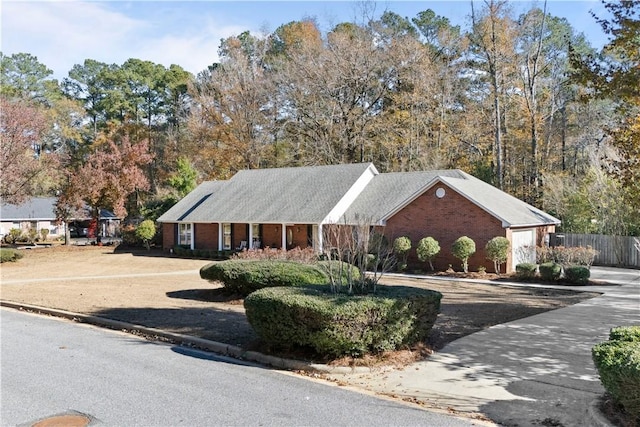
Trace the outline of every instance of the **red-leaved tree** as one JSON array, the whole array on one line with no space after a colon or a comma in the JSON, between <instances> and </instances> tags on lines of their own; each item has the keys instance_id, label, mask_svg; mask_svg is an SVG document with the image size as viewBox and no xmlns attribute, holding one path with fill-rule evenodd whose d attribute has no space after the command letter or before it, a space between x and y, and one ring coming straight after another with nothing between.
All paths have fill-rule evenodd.
<instances>
[{"instance_id":1,"label":"red-leaved tree","mask_svg":"<svg viewBox=\"0 0 640 427\"><path fill-rule=\"evenodd\" d=\"M112 209L114 213L120 217L125 217L127 213L125 206L128 198L135 190L149 190L149 182L144 172L144 168L152 161L153 157L148 151L148 142L144 140L133 144L127 135L119 140L110 139L103 142L87 157L85 162L72 174L68 175L68 181L58 201L58 215L62 220L66 220L77 210L87 205L92 208L94 219L98 219L100 208Z\"/></svg>"},{"instance_id":2,"label":"red-leaved tree","mask_svg":"<svg viewBox=\"0 0 640 427\"><path fill-rule=\"evenodd\" d=\"M40 183L55 175L57 164L57 156L42 150L42 136L47 127L46 119L40 108L23 100L11 100L4 98L0 98L0 197L5 203L14 204L20 204L36 194Z\"/></svg>"}]
</instances>

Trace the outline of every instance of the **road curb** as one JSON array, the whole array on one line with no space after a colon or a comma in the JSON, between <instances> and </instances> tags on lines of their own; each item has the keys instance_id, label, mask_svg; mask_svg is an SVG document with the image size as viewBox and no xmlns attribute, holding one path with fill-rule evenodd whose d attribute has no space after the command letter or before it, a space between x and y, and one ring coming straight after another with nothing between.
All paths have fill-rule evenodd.
<instances>
[{"instance_id":1,"label":"road curb","mask_svg":"<svg viewBox=\"0 0 640 427\"><path fill-rule=\"evenodd\" d=\"M245 350L240 347L187 335L173 333L158 329L106 318L33 305L0 300L0 306L23 311L63 318L73 321L130 333L138 333L151 339L155 337L163 339L153 339L157 341L167 340L186 347L190 347L212 352L220 355L232 357L241 360L249 361L279 369L326 373L333 374L365 373L372 372L372 368L362 367L338 367L289 359L268 355L258 352Z\"/></svg>"}]
</instances>

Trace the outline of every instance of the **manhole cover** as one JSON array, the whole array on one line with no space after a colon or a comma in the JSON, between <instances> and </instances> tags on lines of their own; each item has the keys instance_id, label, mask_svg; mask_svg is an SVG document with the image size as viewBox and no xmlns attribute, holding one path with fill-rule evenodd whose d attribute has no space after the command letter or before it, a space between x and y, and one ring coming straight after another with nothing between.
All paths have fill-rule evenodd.
<instances>
[{"instance_id":1,"label":"manhole cover","mask_svg":"<svg viewBox=\"0 0 640 427\"><path fill-rule=\"evenodd\" d=\"M91 421L89 417L81 415L60 415L47 418L39 421L32 425L32 427L84 427L88 426Z\"/></svg>"}]
</instances>

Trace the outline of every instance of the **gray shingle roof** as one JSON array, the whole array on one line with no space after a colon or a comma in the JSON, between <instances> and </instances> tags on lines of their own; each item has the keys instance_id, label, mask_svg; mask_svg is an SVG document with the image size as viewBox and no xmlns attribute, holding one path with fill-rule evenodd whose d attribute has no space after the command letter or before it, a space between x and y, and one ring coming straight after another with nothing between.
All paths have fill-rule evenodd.
<instances>
[{"instance_id":1,"label":"gray shingle roof","mask_svg":"<svg viewBox=\"0 0 640 427\"><path fill-rule=\"evenodd\" d=\"M57 218L55 210L57 199L53 197L36 197L31 199L20 205L5 204L4 202L0 202L0 219L3 221L34 220L54 220ZM105 209L100 209L100 219L119 219L114 213ZM90 219L92 216L89 208L85 208L85 210L78 213L75 219Z\"/></svg>"},{"instance_id":2,"label":"gray shingle roof","mask_svg":"<svg viewBox=\"0 0 640 427\"><path fill-rule=\"evenodd\" d=\"M210 197L225 185L229 181L205 181L198 186L173 206L166 212L158 218L158 222L175 222L184 221L186 217L201 205L204 201Z\"/></svg>"},{"instance_id":3,"label":"gray shingle roof","mask_svg":"<svg viewBox=\"0 0 640 427\"><path fill-rule=\"evenodd\" d=\"M0 217L3 221L24 220L56 220L55 208L56 198L50 197L46 198L32 198L23 204L19 205L6 204L3 202L0 209Z\"/></svg>"},{"instance_id":4,"label":"gray shingle roof","mask_svg":"<svg viewBox=\"0 0 640 427\"><path fill-rule=\"evenodd\" d=\"M196 207L187 212L184 210L193 202L181 203L160 218L161 222L183 221L188 222L273 223L319 223L323 221L361 177L367 173L371 174L378 173L371 163L248 170L241 171L218 187ZM197 198L189 196L192 201Z\"/></svg>"},{"instance_id":5,"label":"gray shingle roof","mask_svg":"<svg viewBox=\"0 0 640 427\"><path fill-rule=\"evenodd\" d=\"M440 181L503 222L503 226L531 226L549 224L559 224L560 220L502 191L495 187L460 170L440 170L432 171L401 173L390 173L377 175L345 213L341 221L354 222L356 214L365 219L370 219L373 224L386 220L429 188Z\"/></svg>"}]
</instances>

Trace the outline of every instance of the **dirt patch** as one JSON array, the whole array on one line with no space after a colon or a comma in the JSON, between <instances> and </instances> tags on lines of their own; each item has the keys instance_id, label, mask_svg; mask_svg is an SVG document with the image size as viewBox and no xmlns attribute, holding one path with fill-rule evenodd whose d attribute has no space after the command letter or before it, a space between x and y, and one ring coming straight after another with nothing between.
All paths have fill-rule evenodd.
<instances>
[{"instance_id":1,"label":"dirt patch","mask_svg":"<svg viewBox=\"0 0 640 427\"><path fill-rule=\"evenodd\" d=\"M25 250L23 259L15 263L0 264L1 300L35 305L94 315L203 338L250 349L260 348L260 343L246 319L241 299L224 294L220 286L200 279L198 270L211 261L176 258L159 253L143 251L123 252L113 248L89 247L59 247ZM598 295L594 293L563 290L515 287L499 283L489 284L430 279L418 279L387 277L381 282L390 285L416 286L436 290L443 293L441 311L426 347L421 348L409 356L403 352L389 357L403 360L424 356L431 349L439 349L453 340L492 326L570 305ZM353 364L352 360L341 363Z\"/></svg>"}]
</instances>

